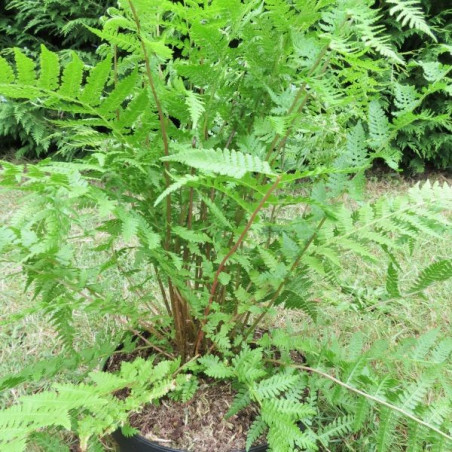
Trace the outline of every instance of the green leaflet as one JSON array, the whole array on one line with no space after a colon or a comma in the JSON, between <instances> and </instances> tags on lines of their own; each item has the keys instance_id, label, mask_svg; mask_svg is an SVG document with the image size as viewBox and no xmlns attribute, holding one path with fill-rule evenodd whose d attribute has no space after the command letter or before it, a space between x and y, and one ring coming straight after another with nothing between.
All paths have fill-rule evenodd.
<instances>
[{"instance_id":1,"label":"green leaflet","mask_svg":"<svg viewBox=\"0 0 452 452\"><path fill-rule=\"evenodd\" d=\"M376 10L368 9L364 3L359 5L355 3L354 8L350 10L351 17L356 23L356 28L362 40L369 46L385 57L389 58L393 63L404 64L404 60L397 53L391 44L388 36L382 34L382 27L376 24L379 12Z\"/></svg>"},{"instance_id":2,"label":"green leaflet","mask_svg":"<svg viewBox=\"0 0 452 452\"><path fill-rule=\"evenodd\" d=\"M420 101L420 96L415 87L411 85L403 85L399 83L394 84L395 104L399 111L395 112L395 116L400 116L407 112L410 113L419 105Z\"/></svg>"},{"instance_id":3,"label":"green leaflet","mask_svg":"<svg viewBox=\"0 0 452 452\"><path fill-rule=\"evenodd\" d=\"M248 390L244 389L240 390L239 390L234 399L226 415L226 417L230 417L239 412L243 409L250 404L251 400L250 395Z\"/></svg>"},{"instance_id":4,"label":"green leaflet","mask_svg":"<svg viewBox=\"0 0 452 452\"><path fill-rule=\"evenodd\" d=\"M60 68L58 55L54 52L50 52L44 45L41 46L40 65L40 74L38 82L38 85L43 88L49 90L54 90L58 88L59 84Z\"/></svg>"},{"instance_id":5,"label":"green leaflet","mask_svg":"<svg viewBox=\"0 0 452 452\"><path fill-rule=\"evenodd\" d=\"M173 53L170 47L166 46L163 42L159 41L150 41L145 39L144 41L151 54L153 53L162 59L165 60L171 59Z\"/></svg>"},{"instance_id":6,"label":"green leaflet","mask_svg":"<svg viewBox=\"0 0 452 452\"><path fill-rule=\"evenodd\" d=\"M15 47L14 52L16 65L17 77L17 83L24 85L34 85L36 77L35 70L35 63L32 59L28 57L19 49Z\"/></svg>"},{"instance_id":7,"label":"green leaflet","mask_svg":"<svg viewBox=\"0 0 452 452\"><path fill-rule=\"evenodd\" d=\"M208 235L202 232L194 231L181 226L176 226L172 228L172 229L175 234L187 241L195 243L204 243L212 241Z\"/></svg>"},{"instance_id":8,"label":"green leaflet","mask_svg":"<svg viewBox=\"0 0 452 452\"><path fill-rule=\"evenodd\" d=\"M444 79L445 77L452 69L451 65L444 65L438 62L428 62L420 61L419 64L422 68L424 72L424 77L427 81L432 82L437 82Z\"/></svg>"},{"instance_id":9,"label":"green leaflet","mask_svg":"<svg viewBox=\"0 0 452 452\"><path fill-rule=\"evenodd\" d=\"M6 84L13 83L15 79L14 71L13 70L6 60L6 59L0 56L0 82L1 84L5 83Z\"/></svg>"},{"instance_id":10,"label":"green leaflet","mask_svg":"<svg viewBox=\"0 0 452 452\"><path fill-rule=\"evenodd\" d=\"M378 149L385 145L388 141L390 137L389 121L388 120L385 113L380 104L377 100L373 100L369 106L369 112L368 116L370 140L370 144L374 149Z\"/></svg>"},{"instance_id":11,"label":"green leaflet","mask_svg":"<svg viewBox=\"0 0 452 452\"><path fill-rule=\"evenodd\" d=\"M111 67L112 63L110 58L106 58L106 59L100 62L91 70L84 88L79 97L80 101L88 104L93 106L97 106L100 102L101 97L100 97L105 85L109 78L111 71Z\"/></svg>"},{"instance_id":12,"label":"green leaflet","mask_svg":"<svg viewBox=\"0 0 452 452\"><path fill-rule=\"evenodd\" d=\"M129 76L123 78L115 87L105 100L103 100L99 108L99 114L107 116L112 115L116 109L120 107L123 103L132 93L136 86L138 79L138 71L134 70Z\"/></svg>"},{"instance_id":13,"label":"green leaflet","mask_svg":"<svg viewBox=\"0 0 452 452\"><path fill-rule=\"evenodd\" d=\"M210 211L215 217L224 227L228 229L233 230L234 228L232 224L226 217L219 206L209 198L205 196L202 196L202 201L206 204Z\"/></svg>"},{"instance_id":14,"label":"green leaflet","mask_svg":"<svg viewBox=\"0 0 452 452\"><path fill-rule=\"evenodd\" d=\"M172 184L161 193L155 201L154 203L154 207L155 207L164 199L169 195L187 184L195 182L199 180L199 176L185 175L174 183Z\"/></svg>"},{"instance_id":15,"label":"green leaflet","mask_svg":"<svg viewBox=\"0 0 452 452\"><path fill-rule=\"evenodd\" d=\"M139 95L134 96L124 111L121 111L118 126L122 128L128 128L132 127L137 119L146 112L149 107L149 103L150 103L147 89L143 89Z\"/></svg>"},{"instance_id":16,"label":"green leaflet","mask_svg":"<svg viewBox=\"0 0 452 452\"><path fill-rule=\"evenodd\" d=\"M398 285L398 275L397 270L391 262L388 268L387 274L386 285L386 289L388 293L391 297L400 297L400 293Z\"/></svg>"},{"instance_id":17,"label":"green leaflet","mask_svg":"<svg viewBox=\"0 0 452 452\"><path fill-rule=\"evenodd\" d=\"M444 281L452 277L452 259L445 259L431 264L427 268L423 269L418 277L416 282L408 291L408 293L413 293L418 292L425 289L434 283L440 281Z\"/></svg>"},{"instance_id":18,"label":"green leaflet","mask_svg":"<svg viewBox=\"0 0 452 452\"><path fill-rule=\"evenodd\" d=\"M192 91L188 91L187 93L185 102L189 110L191 118L192 124L192 129L196 129L199 120L205 110L204 104L202 102L199 95L198 95Z\"/></svg>"},{"instance_id":19,"label":"green leaflet","mask_svg":"<svg viewBox=\"0 0 452 452\"><path fill-rule=\"evenodd\" d=\"M251 447L267 429L268 428L266 423L262 420L260 416L258 416L253 423L250 428L248 432L246 443L246 450L248 451Z\"/></svg>"},{"instance_id":20,"label":"green leaflet","mask_svg":"<svg viewBox=\"0 0 452 452\"><path fill-rule=\"evenodd\" d=\"M272 398L277 396L294 386L298 381L299 377L296 375L291 375L277 374L273 376L263 380L258 383L254 389L255 393L260 397L267 398Z\"/></svg>"},{"instance_id":21,"label":"green leaflet","mask_svg":"<svg viewBox=\"0 0 452 452\"><path fill-rule=\"evenodd\" d=\"M82 81L84 68L84 64L83 63L75 52L73 52L71 62L64 68L62 78L62 82L57 94L70 98L76 98L81 88Z\"/></svg>"},{"instance_id":22,"label":"green leaflet","mask_svg":"<svg viewBox=\"0 0 452 452\"><path fill-rule=\"evenodd\" d=\"M127 51L136 51L139 47L139 43L138 39L134 36L130 34L120 33L111 33L107 31L103 31L87 26L86 28L99 37L107 41L112 44L117 45L121 49Z\"/></svg>"},{"instance_id":23,"label":"green leaflet","mask_svg":"<svg viewBox=\"0 0 452 452\"><path fill-rule=\"evenodd\" d=\"M428 331L420 336L417 340L409 356L414 360L424 360L436 343L440 332L438 329L433 329L435 330Z\"/></svg>"},{"instance_id":24,"label":"green leaflet","mask_svg":"<svg viewBox=\"0 0 452 452\"><path fill-rule=\"evenodd\" d=\"M215 378L219 379L228 378L232 377L234 373L232 368L225 365L225 363L221 362L218 356L211 355L207 355L199 359L199 361L205 368L204 372L209 376Z\"/></svg>"},{"instance_id":25,"label":"green leaflet","mask_svg":"<svg viewBox=\"0 0 452 452\"><path fill-rule=\"evenodd\" d=\"M337 418L332 422L328 425L323 428L322 429L319 435L319 440L326 446L328 445L331 437L345 437L349 432L353 430L353 422L354 418L350 414L342 417Z\"/></svg>"},{"instance_id":26,"label":"green leaflet","mask_svg":"<svg viewBox=\"0 0 452 452\"><path fill-rule=\"evenodd\" d=\"M240 179L248 172L252 172L270 175L274 175L268 163L255 156L238 151L226 149L189 149L170 156L162 157L161 161L178 162L197 169L207 173L215 173Z\"/></svg>"},{"instance_id":27,"label":"green leaflet","mask_svg":"<svg viewBox=\"0 0 452 452\"><path fill-rule=\"evenodd\" d=\"M281 300L280 303L284 303L285 307L291 309L299 309L305 312L315 321L317 320L318 308L315 301L309 299L309 297L304 294L299 294L294 292L290 290L286 290L281 296Z\"/></svg>"}]
</instances>

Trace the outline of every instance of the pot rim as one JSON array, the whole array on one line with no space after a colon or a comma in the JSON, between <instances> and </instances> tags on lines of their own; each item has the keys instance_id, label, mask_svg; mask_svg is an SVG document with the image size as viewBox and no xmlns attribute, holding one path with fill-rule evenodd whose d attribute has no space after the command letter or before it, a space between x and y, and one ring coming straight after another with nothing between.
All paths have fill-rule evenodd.
<instances>
[{"instance_id":1,"label":"pot rim","mask_svg":"<svg viewBox=\"0 0 452 452\"><path fill-rule=\"evenodd\" d=\"M123 441L133 441L140 444L144 446L151 447L157 452L189 452L184 449L176 449L166 446L161 445L156 442L150 440L139 434L134 435L130 437L125 437L120 428L111 434L115 439L119 438ZM250 448L249 452L267 452L268 446L265 442L264 444L253 446ZM238 450L234 449L229 452L245 452L245 449Z\"/></svg>"}]
</instances>

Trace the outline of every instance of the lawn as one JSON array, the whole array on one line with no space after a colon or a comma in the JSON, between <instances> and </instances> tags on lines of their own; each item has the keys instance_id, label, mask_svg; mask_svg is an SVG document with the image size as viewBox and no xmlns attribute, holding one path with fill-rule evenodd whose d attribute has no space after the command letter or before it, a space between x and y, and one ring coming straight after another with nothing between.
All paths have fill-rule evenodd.
<instances>
[{"instance_id":1,"label":"lawn","mask_svg":"<svg viewBox=\"0 0 452 452\"><path fill-rule=\"evenodd\" d=\"M331 286L319 285L314 295L318 304L321 329L306 316L292 311L282 310L277 322L292 324L294 331L304 336L317 337L336 335L343 344L347 343L355 332L363 332L365 344L370 344L382 338L394 344L407 337L420 335L437 328L440 335L447 335L451 331L452 311L452 280L431 286L423 296L410 297L396 302L381 302L381 281L385 278L386 268L369 267L366 263L345 255L343 259L343 267L346 283L343 287L332 290ZM58 338L48 319L33 313L15 322L9 320L17 312L33 306L31 290L23 292L24 281L19 268L4 262L0 263L0 376L15 373L25 366L43 359L58 355L61 349ZM450 236L439 239L421 238L411 255L407 248L402 260L403 274L401 285L413 282L421 269L437 259L450 257ZM85 347L94 342L94 338L115 330L116 319L93 315L90 319L85 314L75 317L78 331L77 347ZM405 180L397 176L385 176L379 179L371 178L367 184L367 198L372 199L382 195L391 196L406 191L415 182ZM0 192L0 212L1 224L20 207L20 194ZM11 391L5 391L0 397L0 404L10 404L25 391L38 390L41 386L37 383L18 387ZM112 273L113 290L122 290L128 298L128 281L116 281ZM79 249L82 259L87 260L95 258L88 250L88 243L81 241ZM416 380L416 366L410 368L413 374L407 377ZM155 287L151 281L145 290L152 292ZM63 374L59 378L63 380L72 378L70 374ZM347 450L355 450L353 444L347 444ZM440 181L452 183L441 176L437 176ZM299 210L294 207L291 214L296 215ZM432 392L428 397L436 398Z\"/></svg>"}]
</instances>

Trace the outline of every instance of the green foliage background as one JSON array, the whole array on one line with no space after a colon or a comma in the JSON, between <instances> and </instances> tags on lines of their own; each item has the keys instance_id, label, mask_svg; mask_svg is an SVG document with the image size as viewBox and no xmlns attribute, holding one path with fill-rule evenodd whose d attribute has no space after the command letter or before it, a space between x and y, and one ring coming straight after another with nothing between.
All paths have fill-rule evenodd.
<instances>
[{"instance_id":1,"label":"green foliage background","mask_svg":"<svg viewBox=\"0 0 452 452\"><path fill-rule=\"evenodd\" d=\"M96 52L100 39L85 26L97 26L108 7L117 3L113 0L102 2L85 1L25 0L5 0L0 3L0 54L10 55L12 47L20 47L28 54L35 55L42 43L52 51L61 51L68 56L70 49L77 50L83 57L84 61L90 63L98 59ZM384 11L386 25L390 33L392 43L410 64L401 69L388 63L386 68L381 68L383 80L380 87L381 103L385 109L405 92L410 91L414 99L422 97L422 93L433 79L426 77L425 66L441 68L446 72L450 71L452 60L452 9L450 3L444 0L422 0L421 4L437 42L426 35L422 36L416 35L412 29L404 27L389 13L394 4L382 0L374 3ZM450 76L438 88L420 101L418 108L426 113L398 130L392 144L396 160L411 172L422 172L425 168L450 169L452 164L452 127L450 118L452 113L450 98L451 91ZM0 99L0 136L4 138L1 153L10 148L15 148L18 156L39 157L49 152L55 152L61 141L53 134L54 130L45 119L55 119L55 114L31 104L18 101L5 101ZM331 148L337 144L332 141ZM391 111L389 115L397 115ZM71 156L70 151L65 157Z\"/></svg>"},{"instance_id":2,"label":"green foliage background","mask_svg":"<svg viewBox=\"0 0 452 452\"><path fill-rule=\"evenodd\" d=\"M68 58L71 49L77 50L87 64L97 60L96 51L99 43L97 37L88 30L85 26L96 26L108 7L116 3L114 0L101 1L83 0L1 0L0 5L0 55L11 57L13 47L19 47L30 56L36 56L39 52L40 45L43 44L52 51L60 52ZM0 137L2 144L0 155L12 148L16 150L16 155L31 158L39 157L49 152L55 152L58 140L52 137L53 129L48 122L49 112L30 103L17 101L6 101L0 97ZM51 119L56 115L49 114Z\"/></svg>"},{"instance_id":3,"label":"green foliage background","mask_svg":"<svg viewBox=\"0 0 452 452\"><path fill-rule=\"evenodd\" d=\"M421 172L427 166L439 169L452 169L452 123L451 82L450 73L452 61L452 4L446 0L422 0L420 3L436 38L437 42L412 33L411 29L403 29L392 16L386 23L393 42L401 53L407 56L409 63L404 71L400 71L396 77L397 83L403 86L410 86L414 95L419 95L435 79L429 71L434 68L443 70L448 74L443 87L431 94L421 102L420 107L434 114L438 119L433 120L427 116L402 129L397 135L396 144L397 149L403 154L402 165L414 172ZM388 78L387 83L388 89L385 93L385 102L391 104L397 96L392 80Z\"/></svg>"}]
</instances>

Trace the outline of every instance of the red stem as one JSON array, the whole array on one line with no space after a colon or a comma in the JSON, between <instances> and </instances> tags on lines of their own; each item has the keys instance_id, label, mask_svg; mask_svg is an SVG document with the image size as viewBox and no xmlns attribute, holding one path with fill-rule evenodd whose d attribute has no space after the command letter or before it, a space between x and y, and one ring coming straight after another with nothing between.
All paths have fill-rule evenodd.
<instances>
[{"instance_id":1,"label":"red stem","mask_svg":"<svg viewBox=\"0 0 452 452\"><path fill-rule=\"evenodd\" d=\"M210 311L218 284L220 274L223 270L227 261L236 252L252 225L258 213L262 208L272 193L276 188L281 180L281 176L278 176L276 180L262 199L252 214L242 233L238 239L221 262L215 274L213 282L211 287L209 300L204 312L204 319L201 324L195 346L195 350L194 354L198 355L199 347L204 336L203 328L207 321L207 317Z\"/></svg>"}]
</instances>

